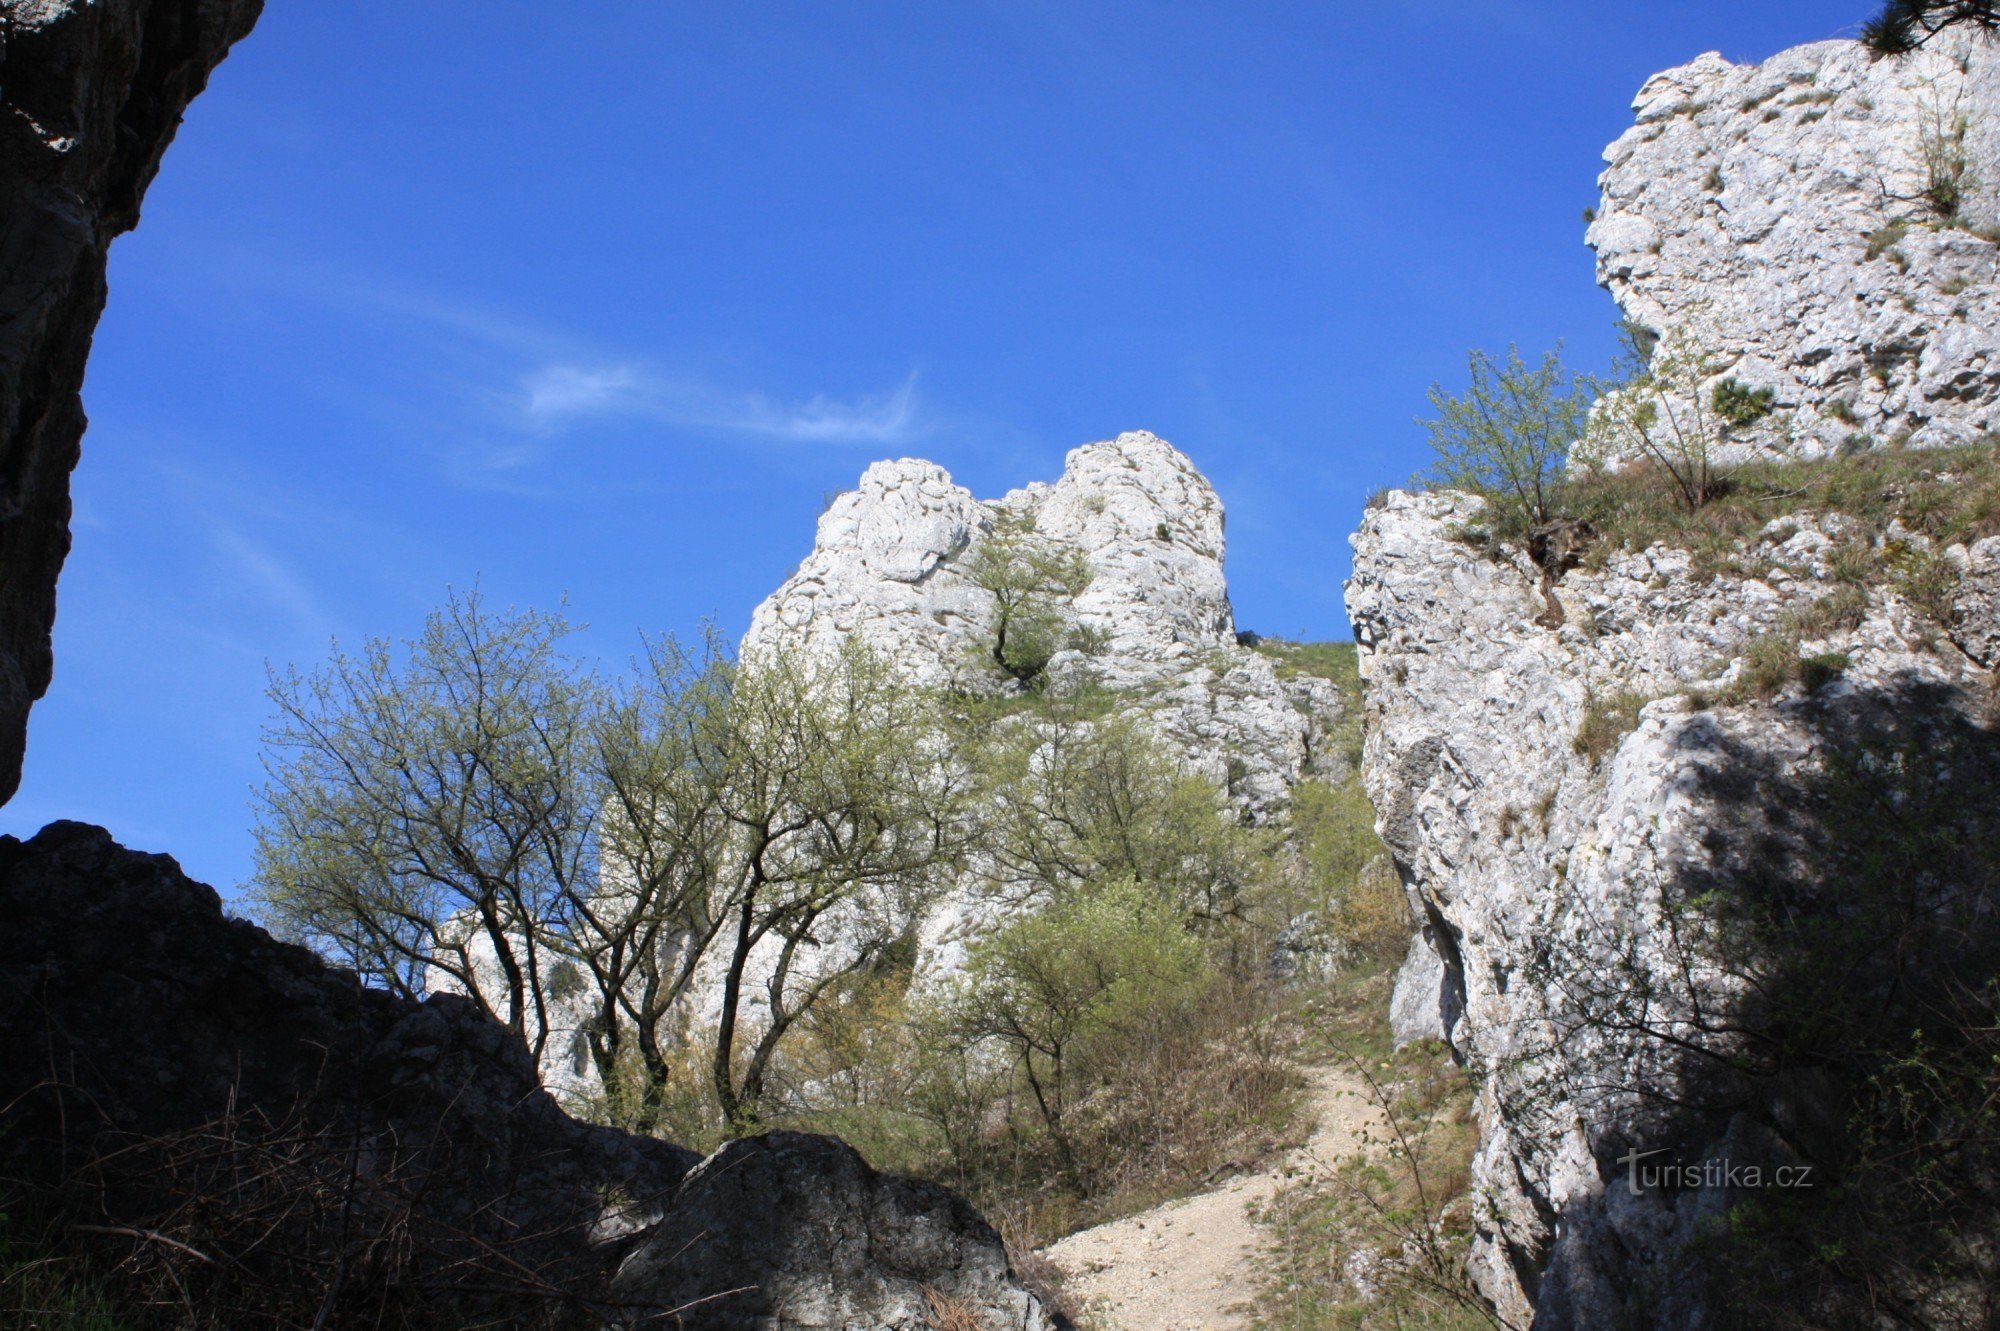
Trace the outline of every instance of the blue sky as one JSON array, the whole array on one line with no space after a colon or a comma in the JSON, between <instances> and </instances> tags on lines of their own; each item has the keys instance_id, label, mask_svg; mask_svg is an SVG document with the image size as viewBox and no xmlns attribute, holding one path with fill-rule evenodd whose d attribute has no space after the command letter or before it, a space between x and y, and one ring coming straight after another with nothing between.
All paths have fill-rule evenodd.
<instances>
[{"instance_id":1,"label":"blue sky","mask_svg":"<svg viewBox=\"0 0 2000 1331\"><path fill-rule=\"evenodd\" d=\"M168 155L137 232L119 241L84 396L92 422L75 482L75 546L61 584L54 689L34 714L25 780L0 829L25 835L55 816L95 820L228 892L245 876L266 663L314 665L334 638L409 634L448 588L479 580L495 602L550 605L566 595L593 652L622 663L640 630L689 632L709 615L733 633L809 548L822 501L880 456L929 456L983 497L1058 472L1069 447L1143 427L1179 443L1214 480L1229 510L1230 581L1241 627L1290 636L1345 637L1346 540L1368 492L1422 467L1425 387L1462 376L1466 348L1567 344L1586 367L1609 360L1614 313L1580 237L1600 158L1647 74L1714 48L1739 61L1852 30L1871 4L1459 1L1418 7L1337 3L693 3L605 0L560 7L509 0L272 0L258 29L219 70Z\"/></svg>"}]
</instances>

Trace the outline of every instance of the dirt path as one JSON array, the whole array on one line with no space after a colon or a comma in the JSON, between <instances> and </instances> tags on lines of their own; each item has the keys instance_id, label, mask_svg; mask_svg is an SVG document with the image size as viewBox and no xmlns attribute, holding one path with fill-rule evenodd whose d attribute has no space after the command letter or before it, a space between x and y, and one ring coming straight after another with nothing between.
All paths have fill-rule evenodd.
<instances>
[{"instance_id":1,"label":"dirt path","mask_svg":"<svg viewBox=\"0 0 2000 1331\"><path fill-rule=\"evenodd\" d=\"M1323 1168L1360 1149L1359 1132L1384 1123L1359 1077L1343 1068L1317 1068L1310 1073L1310 1109L1316 1126L1306 1145L1279 1158L1257 1173L1239 1176L1210 1191L1072 1235L1051 1246L1045 1253L1065 1275L1065 1287L1105 1331L1231 1331L1250 1325L1238 1308L1257 1292L1253 1262L1264 1235L1247 1212L1271 1199L1289 1176L1314 1163Z\"/></svg>"}]
</instances>

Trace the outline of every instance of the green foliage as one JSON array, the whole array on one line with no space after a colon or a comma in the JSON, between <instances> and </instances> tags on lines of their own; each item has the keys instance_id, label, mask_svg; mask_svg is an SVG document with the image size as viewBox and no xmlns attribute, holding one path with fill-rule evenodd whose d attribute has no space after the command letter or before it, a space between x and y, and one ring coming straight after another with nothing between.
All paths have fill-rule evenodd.
<instances>
[{"instance_id":1,"label":"green foliage","mask_svg":"<svg viewBox=\"0 0 2000 1331\"><path fill-rule=\"evenodd\" d=\"M1016 724L990 736L977 753L983 844L996 867L996 889L1009 898L1057 899L1093 882L1127 879L1140 883L1187 917L1214 923L1237 915L1276 847L1270 834L1241 826L1213 781L1184 771L1140 718L1094 707L1095 694L1051 699L1030 724Z\"/></svg>"},{"instance_id":2,"label":"green foliage","mask_svg":"<svg viewBox=\"0 0 2000 1331\"><path fill-rule=\"evenodd\" d=\"M1964 26L1989 32L2000 29L2000 8L1991 0L1887 0L1880 12L1863 26L1862 41L1878 55L1902 56L1920 48L1938 33L1954 26Z\"/></svg>"},{"instance_id":3,"label":"green foliage","mask_svg":"<svg viewBox=\"0 0 2000 1331\"><path fill-rule=\"evenodd\" d=\"M1722 368L1720 357L1693 327L1681 324L1658 336L1629 323L1623 329L1627 347L1624 382L1598 402L1585 452L1592 459L1643 460L1669 480L1680 503L1690 511L1698 510L1724 492L1726 470L1722 451L1734 422L1719 409L1725 403L1738 412L1755 403L1755 395L1703 394Z\"/></svg>"},{"instance_id":4,"label":"green foliage","mask_svg":"<svg viewBox=\"0 0 2000 1331\"><path fill-rule=\"evenodd\" d=\"M552 916L594 879L590 810L574 776L585 760L597 690L587 671L562 649L572 626L559 613L489 611L476 589L428 615L421 636L400 646L371 638L356 656L341 651L310 677L291 670L273 676L269 692L278 716L265 732L267 781L258 798L251 900L274 933L309 944L390 989L415 997L441 971L538 1050L542 1035L533 1018L544 995L517 938L528 923ZM472 957L489 947L499 964L482 972Z\"/></svg>"},{"instance_id":5,"label":"green foliage","mask_svg":"<svg viewBox=\"0 0 2000 1331\"><path fill-rule=\"evenodd\" d=\"M1187 1020L1206 986L1204 953L1170 904L1129 879L1085 884L1036 913L1018 919L973 946L964 972L945 999L942 1025L964 1042L990 1041L1004 1053L1031 1093L1042 1124L1076 1183L1086 1184L1068 1116L1071 1107L1103 1073L1109 1051L1158 1035Z\"/></svg>"},{"instance_id":6,"label":"green foliage","mask_svg":"<svg viewBox=\"0 0 2000 1331\"><path fill-rule=\"evenodd\" d=\"M1039 680L1050 659L1067 644L1073 632L1069 605L1090 583L1093 574L1080 552L1039 540L1027 519L1003 516L967 560L964 572L972 583L992 596L995 609L994 636L987 653L992 664L1011 679L1031 684Z\"/></svg>"},{"instance_id":7,"label":"green foliage","mask_svg":"<svg viewBox=\"0 0 2000 1331\"><path fill-rule=\"evenodd\" d=\"M1375 812L1356 773L1338 785L1317 781L1300 782L1293 793L1293 825L1308 893L1304 906L1324 912L1332 936L1366 953L1390 953L1406 947L1411 929L1408 903L1387 851L1375 831Z\"/></svg>"},{"instance_id":8,"label":"green foliage","mask_svg":"<svg viewBox=\"0 0 2000 1331\"><path fill-rule=\"evenodd\" d=\"M708 1074L720 1110L734 1123L755 1120L778 1043L846 971L876 964L943 881L965 844L959 769L939 760L935 702L900 685L883 662L856 645L828 658L776 652L737 664L713 643L692 653L670 640L650 644L643 674L614 686L561 650L569 626L558 615L487 612L476 596L453 599L401 653L378 641L304 679L292 671L272 684L280 718L269 733L272 778L261 794L252 898L270 925L409 995L441 984L465 991L542 1057L553 1028L578 1024L614 1122L654 1127L693 1069L681 1042L681 1002L705 960L715 962L723 984ZM764 955L758 1022L740 1021L751 954ZM835 911L849 923L842 951L819 948L815 934Z\"/></svg>"},{"instance_id":9,"label":"green foliage","mask_svg":"<svg viewBox=\"0 0 2000 1331\"><path fill-rule=\"evenodd\" d=\"M1438 417L1419 421L1428 430L1435 459L1425 478L1437 485L1471 491L1520 523L1531 525L1551 518L1550 496L1564 470L1572 444L1583 432L1595 393L1591 382L1564 369L1557 350L1546 353L1538 364L1531 367L1512 346L1503 362L1478 349L1469 356L1469 386L1463 395L1449 394L1440 383L1432 386L1428 398Z\"/></svg>"},{"instance_id":10,"label":"green foliage","mask_svg":"<svg viewBox=\"0 0 2000 1331\"><path fill-rule=\"evenodd\" d=\"M1747 426L1768 416L1773 408L1774 392L1768 388L1754 388L1732 377L1717 384L1712 391L1711 407L1718 417L1732 426Z\"/></svg>"}]
</instances>

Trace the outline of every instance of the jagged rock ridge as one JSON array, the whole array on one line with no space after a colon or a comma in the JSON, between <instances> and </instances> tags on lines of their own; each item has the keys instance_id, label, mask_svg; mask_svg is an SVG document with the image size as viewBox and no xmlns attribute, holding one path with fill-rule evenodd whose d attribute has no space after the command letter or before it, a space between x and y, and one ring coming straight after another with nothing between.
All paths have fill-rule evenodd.
<instances>
[{"instance_id":1,"label":"jagged rock ridge","mask_svg":"<svg viewBox=\"0 0 2000 1331\"><path fill-rule=\"evenodd\" d=\"M757 608L743 646L746 654L788 643L825 651L856 639L878 650L915 683L980 691L999 688L987 659L995 612L992 598L967 576L968 563L1002 523L1024 523L1049 544L1081 554L1093 576L1072 606L1079 626L1097 636L1093 652L1063 651L1048 666L1055 680L1084 675L1130 695L1181 748L1191 766L1225 786L1253 818L1282 808L1291 784L1308 771L1334 772L1341 760L1324 741L1343 710L1337 688L1317 678L1280 679L1268 659L1238 643L1223 570L1224 518L1216 492L1184 454L1149 432L1130 432L1071 451L1061 479L1016 490L983 504L933 463L908 459L876 463L821 516L814 549L792 576Z\"/></svg>"},{"instance_id":2,"label":"jagged rock ridge","mask_svg":"<svg viewBox=\"0 0 2000 1331\"><path fill-rule=\"evenodd\" d=\"M1688 328L1717 356L1717 373L1772 392L1773 413L1743 437L1766 447L1808 456L1905 440L1918 446L1964 442L2000 429L2000 48L1978 35L1951 31L1907 59L1878 59L1853 41L1825 41L1788 50L1759 65L1735 65L1712 53L1650 78L1635 98L1636 124L1606 150L1601 203L1586 238L1597 253L1597 275L1629 320L1655 333Z\"/></svg>"},{"instance_id":3,"label":"jagged rock ridge","mask_svg":"<svg viewBox=\"0 0 2000 1331\"><path fill-rule=\"evenodd\" d=\"M69 482L85 425L80 393L90 341L106 298L106 259L111 240L137 223L141 200L187 107L234 42L249 33L263 0L15 0L0 15L0 192L6 203L0 222L0 309L0 465L0 612L0 802L11 796L19 783L29 710L50 685L56 581L69 548Z\"/></svg>"}]
</instances>

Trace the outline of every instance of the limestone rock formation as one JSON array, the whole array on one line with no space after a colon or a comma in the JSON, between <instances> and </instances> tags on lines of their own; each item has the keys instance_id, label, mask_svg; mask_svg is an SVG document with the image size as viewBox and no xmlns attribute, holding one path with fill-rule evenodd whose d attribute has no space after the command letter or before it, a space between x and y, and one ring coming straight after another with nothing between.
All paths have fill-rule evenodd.
<instances>
[{"instance_id":1,"label":"limestone rock formation","mask_svg":"<svg viewBox=\"0 0 2000 1331\"><path fill-rule=\"evenodd\" d=\"M1324 741L1342 708L1336 688L1309 678L1281 682L1268 659L1238 643L1223 570L1223 509L1212 487L1182 452L1147 432L1133 432L1071 451L1061 479L1016 490L983 504L933 463L907 459L876 463L821 516L815 547L791 578L757 608L744 644L746 654L788 643L825 651L857 639L880 652L918 683L984 692L1016 687L991 662L996 602L970 574L981 550L1003 529L1025 529L1050 548L1082 556L1092 576L1070 608L1086 650L1062 650L1047 666L1052 677L1089 674L1106 687L1128 692L1184 750L1190 763L1228 788L1254 817L1281 807L1291 784L1308 770L1333 772L1341 760Z\"/></svg>"},{"instance_id":2,"label":"limestone rock formation","mask_svg":"<svg viewBox=\"0 0 2000 1331\"><path fill-rule=\"evenodd\" d=\"M1688 328L1717 356L1716 375L1772 392L1772 414L1743 434L1747 441L1808 456L1905 439L1918 446L1964 442L2000 428L2000 46L1954 31L1905 59L1875 59L1856 41L1827 41L1785 51L1760 65L1734 65L1712 53L1650 78L1635 99L1636 124L1607 149L1602 201L1586 238L1597 254L1597 273L1628 319L1656 334Z\"/></svg>"},{"instance_id":3,"label":"limestone rock formation","mask_svg":"<svg viewBox=\"0 0 2000 1331\"><path fill-rule=\"evenodd\" d=\"M137 223L141 200L188 105L233 43L250 31L263 0L8 0L0 10L0 274L0 515L0 708L0 802L11 796L19 782L29 709L50 685L56 580L68 550L69 484L85 424L80 395L87 352L106 297L106 258L111 240Z\"/></svg>"},{"instance_id":4,"label":"limestone rock formation","mask_svg":"<svg viewBox=\"0 0 2000 1331\"><path fill-rule=\"evenodd\" d=\"M1700 1322L1672 1262L1704 1220L1743 1196L1727 1187L1632 1190L1620 1161L1625 1150L1668 1150L1673 1160L1812 1160L1847 1099L1797 1066L1769 1069L1746 1046L1766 1019L1761 987L1808 983L1797 961L1695 946L1695 923L1714 902L1748 899L1782 881L1809 913L1830 897L1856 910L1870 874L1895 861L1872 842L1912 819L1942 846L1993 835L1992 815L1927 807L1930 762L1993 769L1997 746L1984 720L1992 646L1983 630L1942 635L1889 585L1834 613L1843 586L1828 557L1845 541L1872 539L1849 518L1803 514L1769 525L1756 547L1761 576L1708 574L1682 549L1614 554L1600 570L1572 570L1555 588L1567 614L1559 629L1544 625L1537 571L1519 551L1493 557L1453 538L1479 504L1461 495L1392 493L1361 525L1347 601L1357 632L1366 698L1364 780L1424 928L1396 989L1399 1037L1444 1036L1482 1079L1475 1276L1501 1312L1521 1326L1580 1328L1627 1324L1682 1326ZM1808 666L1766 700L1740 688L1756 644L1777 641ZM1991 912L1990 889L1951 878L1952 866L1928 859L1940 897ZM1860 774L1860 796L1900 807L1841 810L1830 793L1841 773ZM1990 804L1991 790L1951 767L1958 796ZM1860 967L1833 994L1871 993ZM1967 566L1975 555L1959 546L1946 557Z\"/></svg>"},{"instance_id":5,"label":"limestone rock formation","mask_svg":"<svg viewBox=\"0 0 2000 1331\"><path fill-rule=\"evenodd\" d=\"M88 1205L104 1258L186 1292L209 1326L270 1325L266 1314L304 1298L333 1325L428 1326L494 1315L518 1326L655 1325L662 1310L686 1307L678 1326L726 1328L926 1328L926 1289L967 1311L974 1326L1042 1331L1051 1320L1010 1275L1000 1239L960 1200L935 1185L878 1176L839 1142L793 1134L731 1145L705 1163L675 1146L569 1120L540 1086L521 1042L458 996L402 1001L222 913L214 892L183 877L171 859L123 850L98 828L58 822L27 843L0 837L0 1074L7 1124L0 1160L10 1204Z\"/></svg>"}]
</instances>

